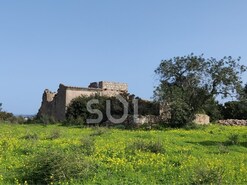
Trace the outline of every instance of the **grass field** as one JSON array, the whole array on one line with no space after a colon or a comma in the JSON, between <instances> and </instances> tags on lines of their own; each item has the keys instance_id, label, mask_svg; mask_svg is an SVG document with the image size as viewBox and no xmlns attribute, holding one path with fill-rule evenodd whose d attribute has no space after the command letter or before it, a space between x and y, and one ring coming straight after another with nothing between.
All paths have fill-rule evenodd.
<instances>
[{"instance_id":1,"label":"grass field","mask_svg":"<svg viewBox=\"0 0 247 185\"><path fill-rule=\"evenodd\" d=\"M247 127L229 127L213 125L192 130L178 129L168 129L160 131L132 131L112 129L98 128L91 129L66 127L55 125L44 126L40 125L22 125L0 124L0 184L212 184L247 184Z\"/></svg>"}]
</instances>

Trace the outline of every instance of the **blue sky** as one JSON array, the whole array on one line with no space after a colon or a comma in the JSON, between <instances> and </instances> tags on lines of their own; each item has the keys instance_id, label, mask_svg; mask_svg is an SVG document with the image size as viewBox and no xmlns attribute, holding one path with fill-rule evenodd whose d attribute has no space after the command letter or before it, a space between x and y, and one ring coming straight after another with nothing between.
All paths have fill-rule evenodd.
<instances>
[{"instance_id":1,"label":"blue sky","mask_svg":"<svg viewBox=\"0 0 247 185\"><path fill-rule=\"evenodd\" d=\"M47 88L53 91L57 90L59 83L76 86L87 86L90 82L103 80L129 83L129 91L145 99L152 97L154 86L158 81L153 72L162 59L168 59L175 56L183 56L193 52L197 55L204 53L205 57L213 57L220 58L224 56L242 57L242 63L246 65L247 57L247 0L207 0L203 1L193 0L112 0L89 0L85 1L45 0L40 1L26 0L0 0L0 100L5 110L18 114L33 114L37 112L40 105L43 91ZM247 74L242 79L247 82Z\"/></svg>"}]
</instances>

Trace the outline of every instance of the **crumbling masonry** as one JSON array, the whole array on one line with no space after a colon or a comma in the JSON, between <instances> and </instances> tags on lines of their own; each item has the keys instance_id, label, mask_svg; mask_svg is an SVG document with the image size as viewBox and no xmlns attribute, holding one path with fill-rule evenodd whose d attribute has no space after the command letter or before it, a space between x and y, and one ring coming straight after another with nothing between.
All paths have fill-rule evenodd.
<instances>
[{"instance_id":1,"label":"crumbling masonry","mask_svg":"<svg viewBox=\"0 0 247 185\"><path fill-rule=\"evenodd\" d=\"M80 96L89 96L97 94L101 96L109 96L107 97L115 96L122 93L127 93L128 91L128 86L126 83L108 82L102 81L100 82L94 82L89 85L88 88L66 86L62 84L60 84L57 93L52 92L47 89L45 90L43 94L42 103L38 113L38 116L47 116L52 117L59 121L61 121L65 120L65 116L67 107L73 99L74 99Z\"/></svg>"}]
</instances>

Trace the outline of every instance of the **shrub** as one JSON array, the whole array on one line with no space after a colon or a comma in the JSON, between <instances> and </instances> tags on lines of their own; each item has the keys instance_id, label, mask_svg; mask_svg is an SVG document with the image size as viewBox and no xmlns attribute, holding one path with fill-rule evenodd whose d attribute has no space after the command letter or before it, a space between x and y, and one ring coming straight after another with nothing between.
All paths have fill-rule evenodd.
<instances>
[{"instance_id":1,"label":"shrub","mask_svg":"<svg viewBox=\"0 0 247 185\"><path fill-rule=\"evenodd\" d=\"M206 167L202 165L198 166L196 166L194 170L194 173L191 179L192 180L191 184L193 185L204 184L221 184L221 183L223 176L224 170L221 168L220 167L212 169L208 167Z\"/></svg>"},{"instance_id":2,"label":"shrub","mask_svg":"<svg viewBox=\"0 0 247 185\"><path fill-rule=\"evenodd\" d=\"M160 106L158 102L149 101L143 100L139 98L137 98L138 100L138 111L139 115L154 115L158 116L159 114L159 112Z\"/></svg>"},{"instance_id":3,"label":"shrub","mask_svg":"<svg viewBox=\"0 0 247 185\"><path fill-rule=\"evenodd\" d=\"M212 98L208 100L202 108L203 108L203 113L207 114L210 118L210 122L215 122L223 118L222 112L223 106L222 104L221 104L213 98Z\"/></svg>"},{"instance_id":4,"label":"shrub","mask_svg":"<svg viewBox=\"0 0 247 185\"><path fill-rule=\"evenodd\" d=\"M240 144L239 143L239 135L237 134L232 134L228 136L227 144L234 145Z\"/></svg>"},{"instance_id":5,"label":"shrub","mask_svg":"<svg viewBox=\"0 0 247 185\"><path fill-rule=\"evenodd\" d=\"M86 125L84 118L80 117L75 118L71 117L69 118L63 122L63 125L68 126L72 125L81 126L82 127Z\"/></svg>"},{"instance_id":6,"label":"shrub","mask_svg":"<svg viewBox=\"0 0 247 185\"><path fill-rule=\"evenodd\" d=\"M150 152L155 153L160 153L164 152L163 145L161 141L151 141L148 143L148 147L147 147Z\"/></svg>"},{"instance_id":7,"label":"shrub","mask_svg":"<svg viewBox=\"0 0 247 185\"><path fill-rule=\"evenodd\" d=\"M233 101L229 102L225 103L225 104L222 109L222 114L225 120L226 119L247 119L247 102L245 101Z\"/></svg>"},{"instance_id":8,"label":"shrub","mask_svg":"<svg viewBox=\"0 0 247 185\"><path fill-rule=\"evenodd\" d=\"M26 123L27 120L23 117L22 116L19 116L15 117L15 123L22 124Z\"/></svg>"},{"instance_id":9,"label":"shrub","mask_svg":"<svg viewBox=\"0 0 247 185\"><path fill-rule=\"evenodd\" d=\"M98 103L92 104L91 108L96 109L101 111L103 117L97 125L101 125L100 126L108 120L106 112L106 102L110 100L111 115L113 115L116 117L122 117L122 116L124 112L124 105L120 102L118 98L113 96L113 97L100 96L96 94L96 95L91 96L87 97L88 96L82 96L74 99L70 104L67 109L66 115L67 123L67 124L74 125L74 124L79 125L82 123L86 126L87 119L97 119L99 115L90 113L87 109L87 103L91 100L95 99L98 100ZM134 113L134 106L132 101L134 100L138 100L138 111L140 115L159 115L159 104L160 103L143 100L137 97L135 99L135 95L131 95L127 93L122 93L121 95L128 103L128 114L133 115ZM80 120L79 124L77 121L78 117Z\"/></svg>"},{"instance_id":10,"label":"shrub","mask_svg":"<svg viewBox=\"0 0 247 185\"><path fill-rule=\"evenodd\" d=\"M229 152L229 151L228 147L221 143L220 143L218 147L219 153L220 154L230 153Z\"/></svg>"},{"instance_id":11,"label":"shrub","mask_svg":"<svg viewBox=\"0 0 247 185\"><path fill-rule=\"evenodd\" d=\"M94 127L94 131L89 135L92 136L99 136L104 134L108 132L108 129L104 127Z\"/></svg>"},{"instance_id":12,"label":"shrub","mask_svg":"<svg viewBox=\"0 0 247 185\"><path fill-rule=\"evenodd\" d=\"M150 123L145 123L141 125L140 124L139 129L144 130L151 130L152 128L152 124Z\"/></svg>"},{"instance_id":13,"label":"shrub","mask_svg":"<svg viewBox=\"0 0 247 185\"><path fill-rule=\"evenodd\" d=\"M56 123L56 121L54 117L52 117L45 115L41 115L43 116L37 117L35 118L35 122L40 123L45 125L52 124Z\"/></svg>"},{"instance_id":14,"label":"shrub","mask_svg":"<svg viewBox=\"0 0 247 185\"><path fill-rule=\"evenodd\" d=\"M61 137L61 133L59 129L58 131L57 128L55 131L54 129L46 139L48 139L52 140L57 139Z\"/></svg>"},{"instance_id":15,"label":"shrub","mask_svg":"<svg viewBox=\"0 0 247 185\"><path fill-rule=\"evenodd\" d=\"M81 179L83 180L89 177L94 171L94 165L90 162L86 160L83 156L75 153L71 155L66 155L63 151L55 150L49 150L38 154L32 159L28 161L27 165L18 170L22 171L22 175L19 178L22 182L27 181L28 184L49 184L58 183L62 181L67 182L73 179Z\"/></svg>"},{"instance_id":16,"label":"shrub","mask_svg":"<svg viewBox=\"0 0 247 185\"><path fill-rule=\"evenodd\" d=\"M128 152L129 151L134 152L137 150L139 150L145 152L159 153L163 153L164 151L163 145L161 141L160 140L156 141L153 141L145 142L142 140L137 140L131 144L126 148Z\"/></svg>"},{"instance_id":17,"label":"shrub","mask_svg":"<svg viewBox=\"0 0 247 185\"><path fill-rule=\"evenodd\" d=\"M118 125L113 125L112 128L121 130L125 130L126 128L124 124L116 124Z\"/></svg>"},{"instance_id":18,"label":"shrub","mask_svg":"<svg viewBox=\"0 0 247 185\"><path fill-rule=\"evenodd\" d=\"M35 133L32 134L28 133L28 134L22 137L21 138L21 139L32 140L38 140L38 135Z\"/></svg>"},{"instance_id":19,"label":"shrub","mask_svg":"<svg viewBox=\"0 0 247 185\"><path fill-rule=\"evenodd\" d=\"M90 100L95 99L99 100L99 103L97 104L93 104L92 107L93 109L97 109L101 111L103 114L103 122L107 120L106 117L106 113L105 108L107 97L96 95L95 96L91 96L89 97L83 96L76 98L73 100L72 101L68 107L66 114L66 118L69 123L70 121L70 124L75 124L77 125L86 124L86 120L89 119L95 119L99 116L95 114L91 114L87 109L87 104Z\"/></svg>"},{"instance_id":20,"label":"shrub","mask_svg":"<svg viewBox=\"0 0 247 185\"><path fill-rule=\"evenodd\" d=\"M242 135L243 139L245 139L247 142L247 133Z\"/></svg>"},{"instance_id":21,"label":"shrub","mask_svg":"<svg viewBox=\"0 0 247 185\"><path fill-rule=\"evenodd\" d=\"M206 128L206 125L201 125L194 122L193 122L186 124L183 128L186 130L193 130L198 129L202 129Z\"/></svg>"},{"instance_id":22,"label":"shrub","mask_svg":"<svg viewBox=\"0 0 247 185\"><path fill-rule=\"evenodd\" d=\"M81 148L84 154L89 155L93 154L95 150L95 143L94 138L90 137L91 136L87 136L81 139Z\"/></svg>"},{"instance_id":23,"label":"shrub","mask_svg":"<svg viewBox=\"0 0 247 185\"><path fill-rule=\"evenodd\" d=\"M5 112L0 112L0 120L7 121L12 118L15 116L11 113Z\"/></svg>"},{"instance_id":24,"label":"shrub","mask_svg":"<svg viewBox=\"0 0 247 185\"><path fill-rule=\"evenodd\" d=\"M186 124L190 123L194 120L195 116L195 113L192 111L190 106L186 103L182 101L177 100L177 101L172 103L171 106L171 117L168 121L168 125L172 127L181 127L186 125Z\"/></svg>"}]
</instances>

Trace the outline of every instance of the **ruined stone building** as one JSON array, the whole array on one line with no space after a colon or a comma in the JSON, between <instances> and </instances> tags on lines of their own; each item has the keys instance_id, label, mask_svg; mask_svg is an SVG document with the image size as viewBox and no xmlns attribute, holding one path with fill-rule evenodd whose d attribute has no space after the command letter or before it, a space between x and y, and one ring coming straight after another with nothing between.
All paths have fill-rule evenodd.
<instances>
[{"instance_id":1,"label":"ruined stone building","mask_svg":"<svg viewBox=\"0 0 247 185\"><path fill-rule=\"evenodd\" d=\"M66 110L72 100L80 96L89 96L97 94L101 96L109 96L107 97L115 96L122 93L128 93L128 85L125 83L108 82L102 81L100 82L94 82L89 85L88 88L80 87L76 87L66 86L62 84L59 85L59 89L55 92L51 92L51 91L47 89L44 91L41 106L38 113L38 116L45 116L52 117L59 121L65 120L66 116ZM159 109L159 116L152 115L148 115L144 116L139 115L137 119L133 122L139 124L148 123L158 123L169 118L170 116L170 110L166 104L161 103ZM201 124L209 124L209 117L206 115L196 115L196 118L194 122Z\"/></svg>"},{"instance_id":2,"label":"ruined stone building","mask_svg":"<svg viewBox=\"0 0 247 185\"><path fill-rule=\"evenodd\" d=\"M72 100L80 96L88 96L97 94L103 96L115 96L122 93L127 93L128 91L128 86L126 83L122 83L110 82L100 81L102 82L94 82L89 85L88 88L80 87L76 87L66 86L62 84L59 85L59 89L56 93L49 91L51 90L46 89L43 94L42 103L38 113L38 116L47 116L55 118L57 120L61 121L65 120L66 109Z\"/></svg>"}]
</instances>

